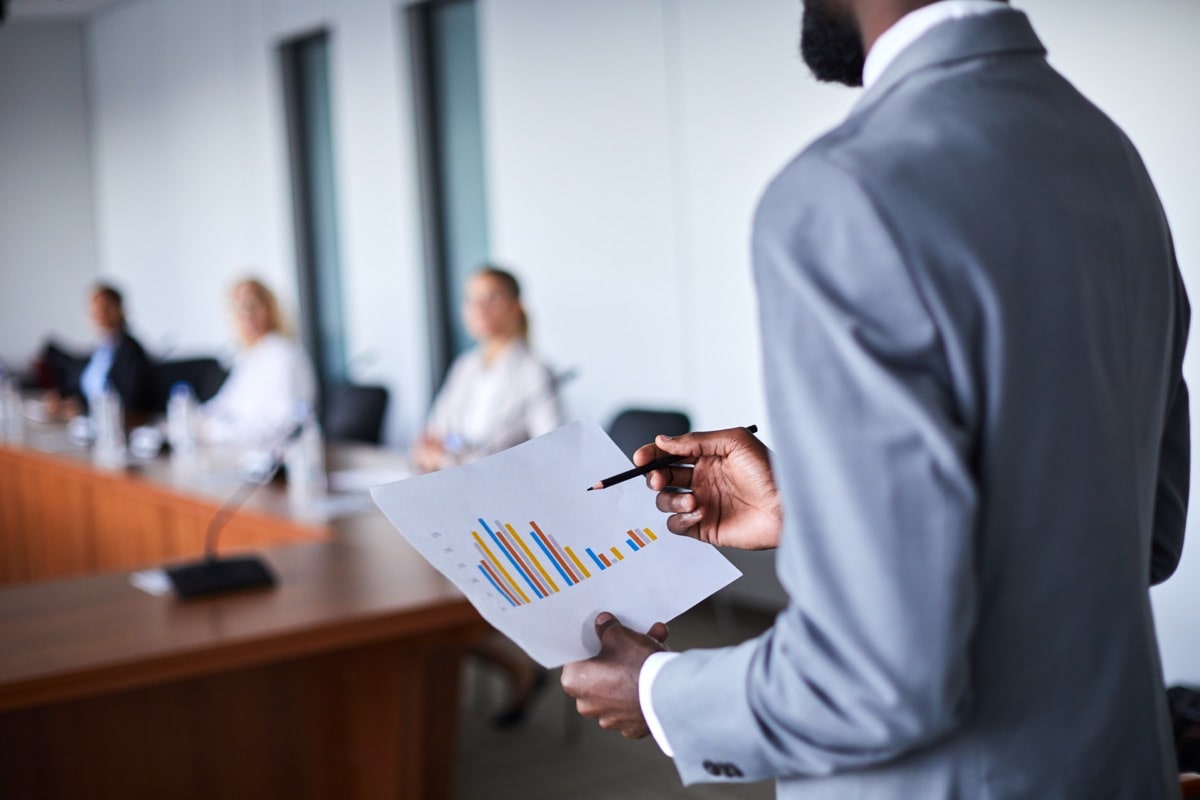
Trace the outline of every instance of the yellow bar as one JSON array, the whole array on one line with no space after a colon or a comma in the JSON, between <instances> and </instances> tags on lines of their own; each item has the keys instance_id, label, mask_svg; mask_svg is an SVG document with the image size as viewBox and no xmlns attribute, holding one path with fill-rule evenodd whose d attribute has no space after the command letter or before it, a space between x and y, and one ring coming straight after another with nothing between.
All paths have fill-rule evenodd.
<instances>
[{"instance_id":1,"label":"yellow bar","mask_svg":"<svg viewBox=\"0 0 1200 800\"><path fill-rule=\"evenodd\" d=\"M580 560L574 553L569 546L563 548L572 561L581 572L585 579L590 578L590 574L586 568Z\"/></svg>"},{"instance_id":2,"label":"yellow bar","mask_svg":"<svg viewBox=\"0 0 1200 800\"><path fill-rule=\"evenodd\" d=\"M657 536L648 528L644 528L643 530L649 537L653 541L657 541Z\"/></svg>"},{"instance_id":3,"label":"yellow bar","mask_svg":"<svg viewBox=\"0 0 1200 800\"><path fill-rule=\"evenodd\" d=\"M476 531L472 531L472 535L484 551L487 556L510 584L510 588L514 589L526 603L531 603L530 599L513 579L506 569L494 555Z\"/></svg>"},{"instance_id":4,"label":"yellow bar","mask_svg":"<svg viewBox=\"0 0 1200 800\"><path fill-rule=\"evenodd\" d=\"M531 550L521 538L517 534L512 525L506 523L505 527L512 537L520 546L527 556L532 562L539 572L555 593L560 591L547 572L536 558Z\"/></svg>"},{"instance_id":5,"label":"yellow bar","mask_svg":"<svg viewBox=\"0 0 1200 800\"><path fill-rule=\"evenodd\" d=\"M624 557L619 551L616 547L611 547L611 551L618 560L624 560Z\"/></svg>"}]
</instances>

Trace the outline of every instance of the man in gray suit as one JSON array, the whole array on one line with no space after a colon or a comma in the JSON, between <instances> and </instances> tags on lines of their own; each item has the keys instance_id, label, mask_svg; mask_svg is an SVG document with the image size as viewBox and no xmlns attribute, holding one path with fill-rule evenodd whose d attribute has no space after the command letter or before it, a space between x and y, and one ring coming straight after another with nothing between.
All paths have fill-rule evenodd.
<instances>
[{"instance_id":1,"label":"man in gray suit","mask_svg":"<svg viewBox=\"0 0 1200 800\"><path fill-rule=\"evenodd\" d=\"M806 0L802 50L819 77L868 87L846 121L786 166L762 197L752 238L773 454L742 429L657 439L634 456L638 464L667 453L687 457L695 466L652 472L649 486L692 489L658 496L672 531L727 546L778 547L777 568L791 601L767 633L736 648L663 653L664 629L639 634L600 614L601 654L565 668L562 682L583 713L634 738L652 731L686 782L778 779L780 796L792 798L1164 798L1178 795L1148 587L1173 573L1182 547L1189 478L1189 402L1180 370L1190 314L1163 211L1140 157L1120 130L1051 68L1025 15L992 0Z\"/></svg>"}]
</instances>

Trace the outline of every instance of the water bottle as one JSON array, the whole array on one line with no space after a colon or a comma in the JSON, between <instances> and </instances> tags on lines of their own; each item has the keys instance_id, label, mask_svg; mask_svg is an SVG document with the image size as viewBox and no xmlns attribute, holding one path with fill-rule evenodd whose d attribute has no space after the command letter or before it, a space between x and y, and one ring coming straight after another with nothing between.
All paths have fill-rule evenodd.
<instances>
[{"instance_id":1,"label":"water bottle","mask_svg":"<svg viewBox=\"0 0 1200 800\"><path fill-rule=\"evenodd\" d=\"M23 403L15 381L3 365L0 365L0 438L12 441L18 441L23 438L24 424Z\"/></svg>"},{"instance_id":2,"label":"water bottle","mask_svg":"<svg viewBox=\"0 0 1200 800\"><path fill-rule=\"evenodd\" d=\"M8 394L9 380L6 367L0 362L0 438L9 438L8 430L9 426L9 407Z\"/></svg>"},{"instance_id":3,"label":"water bottle","mask_svg":"<svg viewBox=\"0 0 1200 800\"><path fill-rule=\"evenodd\" d=\"M173 456L188 457L194 455L196 449L195 428L197 401L189 383L179 381L172 386L167 405L167 436Z\"/></svg>"},{"instance_id":4,"label":"water bottle","mask_svg":"<svg viewBox=\"0 0 1200 800\"><path fill-rule=\"evenodd\" d=\"M314 414L304 408L297 410L297 418L302 420L302 430L297 440L291 444L285 456L289 494L295 499L302 500L325 493L327 486L327 477L325 468L324 445L321 430Z\"/></svg>"},{"instance_id":5,"label":"water bottle","mask_svg":"<svg viewBox=\"0 0 1200 800\"><path fill-rule=\"evenodd\" d=\"M121 398L110 383L106 382L103 391L89 399L93 429L95 433L94 458L97 462L105 465L118 466L124 464L126 448L123 411Z\"/></svg>"}]
</instances>

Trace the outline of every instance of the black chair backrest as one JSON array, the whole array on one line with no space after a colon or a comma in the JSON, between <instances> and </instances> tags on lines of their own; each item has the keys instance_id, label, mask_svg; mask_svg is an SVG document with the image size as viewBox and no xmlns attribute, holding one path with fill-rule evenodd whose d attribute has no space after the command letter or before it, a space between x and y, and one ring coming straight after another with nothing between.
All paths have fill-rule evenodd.
<instances>
[{"instance_id":1,"label":"black chair backrest","mask_svg":"<svg viewBox=\"0 0 1200 800\"><path fill-rule=\"evenodd\" d=\"M333 441L354 441L375 444L381 443L383 423L389 397L388 391L384 386L345 384L331 389L326 399L323 425L326 438Z\"/></svg>"},{"instance_id":2,"label":"black chair backrest","mask_svg":"<svg viewBox=\"0 0 1200 800\"><path fill-rule=\"evenodd\" d=\"M183 382L189 385L199 402L206 402L215 396L228 375L217 359L209 357L203 357L159 362L152 367L153 409L165 412L171 389L177 382Z\"/></svg>"},{"instance_id":3,"label":"black chair backrest","mask_svg":"<svg viewBox=\"0 0 1200 800\"><path fill-rule=\"evenodd\" d=\"M687 414L681 411L630 408L622 411L615 417L608 430L609 435L628 457L640 447L653 441L657 434L679 435L690 431L690 420Z\"/></svg>"}]
</instances>

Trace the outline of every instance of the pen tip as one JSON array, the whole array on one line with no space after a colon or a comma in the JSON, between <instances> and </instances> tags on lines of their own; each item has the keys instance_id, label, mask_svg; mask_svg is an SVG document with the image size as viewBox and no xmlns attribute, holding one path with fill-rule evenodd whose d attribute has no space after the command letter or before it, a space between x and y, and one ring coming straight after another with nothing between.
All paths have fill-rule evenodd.
<instances>
[{"instance_id":1,"label":"pen tip","mask_svg":"<svg viewBox=\"0 0 1200 800\"><path fill-rule=\"evenodd\" d=\"M587 491L590 491L588 492L595 490L596 488L595 486L591 486L587 488Z\"/></svg>"}]
</instances>

